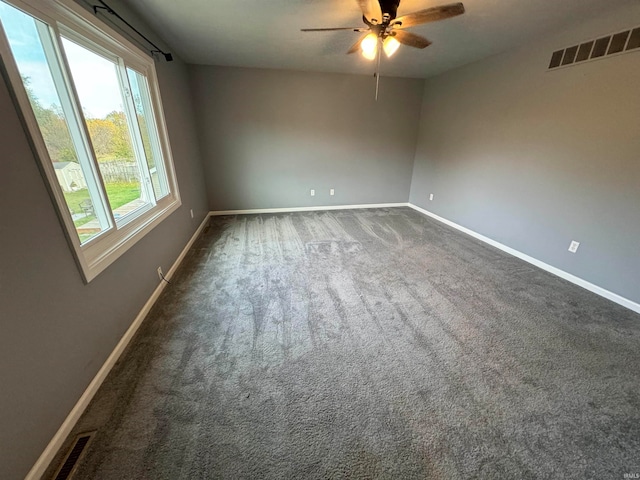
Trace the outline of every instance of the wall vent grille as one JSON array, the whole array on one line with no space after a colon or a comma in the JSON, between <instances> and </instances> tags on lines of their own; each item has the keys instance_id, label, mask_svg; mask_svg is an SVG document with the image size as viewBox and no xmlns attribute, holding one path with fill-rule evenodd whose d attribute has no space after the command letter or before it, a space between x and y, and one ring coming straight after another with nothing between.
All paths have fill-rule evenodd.
<instances>
[{"instance_id":1,"label":"wall vent grille","mask_svg":"<svg viewBox=\"0 0 640 480\"><path fill-rule=\"evenodd\" d=\"M588 41L553 52L548 69L554 69L611 55L626 53L632 51L640 51L640 27L627 30L596 39Z\"/></svg>"},{"instance_id":2,"label":"wall vent grille","mask_svg":"<svg viewBox=\"0 0 640 480\"><path fill-rule=\"evenodd\" d=\"M88 447L96 432L95 431L78 435L70 450L53 478L56 480L69 480L75 472Z\"/></svg>"}]
</instances>

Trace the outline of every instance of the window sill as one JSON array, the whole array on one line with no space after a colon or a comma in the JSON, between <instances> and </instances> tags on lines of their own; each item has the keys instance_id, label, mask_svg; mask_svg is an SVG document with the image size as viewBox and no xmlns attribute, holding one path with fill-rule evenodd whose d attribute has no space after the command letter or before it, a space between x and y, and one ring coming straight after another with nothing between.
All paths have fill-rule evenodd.
<instances>
[{"instance_id":1,"label":"window sill","mask_svg":"<svg viewBox=\"0 0 640 480\"><path fill-rule=\"evenodd\" d=\"M80 247L81 255L79 261L85 282L89 283L97 276L149 233L158 225L181 206L180 198L176 198L164 207L158 205L140 217L130 222L119 230L107 232L85 246Z\"/></svg>"}]
</instances>

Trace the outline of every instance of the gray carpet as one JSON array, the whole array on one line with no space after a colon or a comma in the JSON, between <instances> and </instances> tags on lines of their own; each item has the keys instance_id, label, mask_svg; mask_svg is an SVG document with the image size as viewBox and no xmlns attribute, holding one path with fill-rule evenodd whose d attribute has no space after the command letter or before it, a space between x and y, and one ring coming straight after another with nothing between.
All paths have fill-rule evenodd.
<instances>
[{"instance_id":1,"label":"gray carpet","mask_svg":"<svg viewBox=\"0 0 640 480\"><path fill-rule=\"evenodd\" d=\"M625 473L640 473L640 316L406 208L216 217L191 252L73 432L99 430L77 475L84 479L289 479L341 478L430 479L623 478Z\"/></svg>"}]
</instances>

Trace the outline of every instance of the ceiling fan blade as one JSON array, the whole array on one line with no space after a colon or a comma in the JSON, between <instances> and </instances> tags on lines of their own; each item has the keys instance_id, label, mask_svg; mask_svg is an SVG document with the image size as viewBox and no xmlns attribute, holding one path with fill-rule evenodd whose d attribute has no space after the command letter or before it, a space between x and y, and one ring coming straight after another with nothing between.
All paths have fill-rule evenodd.
<instances>
[{"instance_id":1,"label":"ceiling fan blade","mask_svg":"<svg viewBox=\"0 0 640 480\"><path fill-rule=\"evenodd\" d=\"M460 15L466 12L463 3L455 3L447 5L425 9L396 18L392 23L396 28L406 28L430 22L442 20Z\"/></svg>"},{"instance_id":2,"label":"ceiling fan blade","mask_svg":"<svg viewBox=\"0 0 640 480\"><path fill-rule=\"evenodd\" d=\"M360 37L357 42L353 44L347 52L347 54L351 54L355 53L360 50L362 42L367 35L364 35Z\"/></svg>"},{"instance_id":3,"label":"ceiling fan blade","mask_svg":"<svg viewBox=\"0 0 640 480\"><path fill-rule=\"evenodd\" d=\"M421 36L408 32L401 30L395 30L393 33L393 37L400 43L411 47L423 49L432 44L432 42L425 38Z\"/></svg>"},{"instance_id":4,"label":"ceiling fan blade","mask_svg":"<svg viewBox=\"0 0 640 480\"><path fill-rule=\"evenodd\" d=\"M364 16L370 21L375 19L378 23L382 23L382 12L378 0L357 0L357 1Z\"/></svg>"},{"instance_id":5,"label":"ceiling fan blade","mask_svg":"<svg viewBox=\"0 0 640 480\"><path fill-rule=\"evenodd\" d=\"M319 28L301 29L302 32L309 32L330 31L337 31L350 30L358 32L366 30L361 27L338 27L336 28Z\"/></svg>"}]
</instances>

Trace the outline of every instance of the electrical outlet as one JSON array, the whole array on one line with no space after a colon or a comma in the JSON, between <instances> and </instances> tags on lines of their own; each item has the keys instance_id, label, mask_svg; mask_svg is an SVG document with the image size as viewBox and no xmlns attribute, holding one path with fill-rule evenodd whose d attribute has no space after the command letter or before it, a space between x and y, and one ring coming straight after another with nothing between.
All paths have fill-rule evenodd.
<instances>
[{"instance_id":1,"label":"electrical outlet","mask_svg":"<svg viewBox=\"0 0 640 480\"><path fill-rule=\"evenodd\" d=\"M190 214L191 218L195 218L194 217L193 209L190 209Z\"/></svg>"},{"instance_id":2,"label":"electrical outlet","mask_svg":"<svg viewBox=\"0 0 640 480\"><path fill-rule=\"evenodd\" d=\"M330 195L333 196L334 196L335 192L336 191L332 188L331 190L330 188Z\"/></svg>"},{"instance_id":3,"label":"electrical outlet","mask_svg":"<svg viewBox=\"0 0 640 480\"><path fill-rule=\"evenodd\" d=\"M163 275L162 268L159 266L157 269L157 273L160 280L164 279L163 278Z\"/></svg>"},{"instance_id":4,"label":"electrical outlet","mask_svg":"<svg viewBox=\"0 0 640 480\"><path fill-rule=\"evenodd\" d=\"M429 197L429 199L431 202L434 198L434 194L432 192Z\"/></svg>"},{"instance_id":5,"label":"electrical outlet","mask_svg":"<svg viewBox=\"0 0 640 480\"><path fill-rule=\"evenodd\" d=\"M568 250L573 253L576 253L580 244L580 243L576 241L572 241L570 245Z\"/></svg>"},{"instance_id":6,"label":"electrical outlet","mask_svg":"<svg viewBox=\"0 0 640 480\"><path fill-rule=\"evenodd\" d=\"M310 195L313 196L315 196L315 190L313 189L310 190Z\"/></svg>"}]
</instances>

